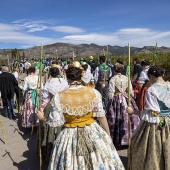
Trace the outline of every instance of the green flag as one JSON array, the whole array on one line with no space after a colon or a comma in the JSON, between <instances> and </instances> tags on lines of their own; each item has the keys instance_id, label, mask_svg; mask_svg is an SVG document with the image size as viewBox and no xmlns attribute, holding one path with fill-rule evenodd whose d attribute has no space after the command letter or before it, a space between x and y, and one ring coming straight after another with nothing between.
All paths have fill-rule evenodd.
<instances>
[{"instance_id":1,"label":"green flag","mask_svg":"<svg viewBox=\"0 0 170 170\"><path fill-rule=\"evenodd\" d=\"M111 59L111 57L107 55L106 58L107 61L110 61Z\"/></svg>"},{"instance_id":2,"label":"green flag","mask_svg":"<svg viewBox=\"0 0 170 170\"><path fill-rule=\"evenodd\" d=\"M129 77L130 73L130 65L128 65L126 69L126 75L128 75Z\"/></svg>"},{"instance_id":3,"label":"green flag","mask_svg":"<svg viewBox=\"0 0 170 170\"><path fill-rule=\"evenodd\" d=\"M38 62L34 64L35 69L39 69L40 67L40 62ZM42 63L42 73L43 71L45 66L46 65Z\"/></svg>"},{"instance_id":4,"label":"green flag","mask_svg":"<svg viewBox=\"0 0 170 170\"><path fill-rule=\"evenodd\" d=\"M159 57L156 55L159 53L155 52L154 53L154 58L155 58Z\"/></svg>"}]
</instances>

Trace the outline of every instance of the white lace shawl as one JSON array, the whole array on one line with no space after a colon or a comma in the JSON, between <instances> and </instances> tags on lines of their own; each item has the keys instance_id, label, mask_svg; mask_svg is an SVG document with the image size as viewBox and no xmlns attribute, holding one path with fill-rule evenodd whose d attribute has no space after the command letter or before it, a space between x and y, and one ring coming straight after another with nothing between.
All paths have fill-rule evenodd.
<instances>
[{"instance_id":1,"label":"white lace shawl","mask_svg":"<svg viewBox=\"0 0 170 170\"><path fill-rule=\"evenodd\" d=\"M121 93L127 92L126 91L128 87L128 77L124 75L116 75L110 79L109 84L109 99L112 99L115 93L115 86L119 91ZM130 84L130 92L132 96L134 96L134 92L133 91L131 81Z\"/></svg>"},{"instance_id":2,"label":"white lace shawl","mask_svg":"<svg viewBox=\"0 0 170 170\"><path fill-rule=\"evenodd\" d=\"M55 127L63 125L65 123L65 119L63 113L68 113L66 114L77 116L81 116L86 114L91 111L93 111L93 117L101 117L105 116L105 112L103 108L102 99L101 95L97 90L93 89L96 96L96 97L93 102L93 105L89 106L88 110L87 107L85 110L80 107L76 109L78 109L78 111L74 112L68 108L67 107L63 107L60 102L59 98L59 94L57 93L54 97L51 102L52 106L52 109L49 116L49 120L47 122L50 126ZM74 87L77 88L83 88L83 86L78 86L80 87Z\"/></svg>"},{"instance_id":3,"label":"white lace shawl","mask_svg":"<svg viewBox=\"0 0 170 170\"><path fill-rule=\"evenodd\" d=\"M169 109L170 107L170 83L168 82L166 82L162 84L160 83L156 83L151 86L151 88L150 86L146 92L145 96L146 100L146 104L143 111L141 111L141 116L140 116L142 120L147 121L153 123L159 123L160 121L159 117L154 117L151 113L150 111L153 111L160 112L160 108L157 99L163 102Z\"/></svg>"},{"instance_id":4,"label":"white lace shawl","mask_svg":"<svg viewBox=\"0 0 170 170\"><path fill-rule=\"evenodd\" d=\"M169 109L170 107L170 82L165 82L163 83L154 83L148 90L149 92L154 94L158 99L159 100L163 102Z\"/></svg>"},{"instance_id":5,"label":"white lace shawl","mask_svg":"<svg viewBox=\"0 0 170 170\"><path fill-rule=\"evenodd\" d=\"M49 92L54 95L58 92L66 89L69 87L68 82L63 78L52 78L48 80L45 85L44 88L45 89Z\"/></svg>"},{"instance_id":6,"label":"white lace shawl","mask_svg":"<svg viewBox=\"0 0 170 170\"><path fill-rule=\"evenodd\" d=\"M67 81L63 78L52 78L48 80L45 85L42 91L42 100L48 102L49 100L49 93L53 94L54 95L59 92L68 88L69 86Z\"/></svg>"}]
</instances>

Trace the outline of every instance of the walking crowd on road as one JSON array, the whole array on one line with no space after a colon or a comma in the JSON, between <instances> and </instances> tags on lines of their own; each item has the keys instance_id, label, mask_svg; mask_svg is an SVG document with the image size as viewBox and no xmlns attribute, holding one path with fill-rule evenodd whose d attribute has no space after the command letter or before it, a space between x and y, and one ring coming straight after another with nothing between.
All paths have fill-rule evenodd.
<instances>
[{"instance_id":1,"label":"walking crowd on road","mask_svg":"<svg viewBox=\"0 0 170 170\"><path fill-rule=\"evenodd\" d=\"M52 58L41 60L30 60L26 59L22 61L14 60L10 67L3 65L1 66L0 81L0 88L3 111L3 116L10 119L16 119L16 115L12 109L17 108L19 114L22 118L20 123L23 128L38 128L38 139L43 161L48 163L48 170L152 170L170 170L170 85L169 81L164 80L165 69L159 66L152 65L151 62L145 59L140 62L137 58L133 60L132 80L128 76L128 66L125 65L123 60L120 58L114 63L104 55L101 55L96 62L92 56L87 59L81 58L79 61L72 58L65 60ZM128 167L124 166L118 154L116 147L129 146L128 151Z\"/></svg>"}]
</instances>

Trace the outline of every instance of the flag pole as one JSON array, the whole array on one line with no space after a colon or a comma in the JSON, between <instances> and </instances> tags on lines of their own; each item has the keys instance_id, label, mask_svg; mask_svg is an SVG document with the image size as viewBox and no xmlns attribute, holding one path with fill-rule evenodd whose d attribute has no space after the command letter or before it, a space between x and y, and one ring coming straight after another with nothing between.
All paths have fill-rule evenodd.
<instances>
[{"instance_id":1,"label":"flag pole","mask_svg":"<svg viewBox=\"0 0 170 170\"><path fill-rule=\"evenodd\" d=\"M74 49L73 51L73 58L72 56L74 62Z\"/></svg>"},{"instance_id":2,"label":"flag pole","mask_svg":"<svg viewBox=\"0 0 170 170\"><path fill-rule=\"evenodd\" d=\"M156 41L155 51L153 57L153 66L155 63L155 59L157 56L157 43Z\"/></svg>"},{"instance_id":3,"label":"flag pole","mask_svg":"<svg viewBox=\"0 0 170 170\"><path fill-rule=\"evenodd\" d=\"M39 104L40 102L39 106L40 104L39 111L41 108L42 103L41 98L42 84L42 66L43 52L43 46L41 43L41 50L40 61L40 65L39 78L40 82L39 80L40 84L39 88L40 86L39 96ZM39 136L39 156L40 170L42 170L42 156L41 141L41 124L39 121L39 127L38 125L39 134L38 132Z\"/></svg>"},{"instance_id":4,"label":"flag pole","mask_svg":"<svg viewBox=\"0 0 170 170\"><path fill-rule=\"evenodd\" d=\"M3 125L2 122L2 117L0 113L0 123L3 137L4 144L6 144L6 138Z\"/></svg>"},{"instance_id":5,"label":"flag pole","mask_svg":"<svg viewBox=\"0 0 170 170\"><path fill-rule=\"evenodd\" d=\"M128 154L129 155L128 160L129 158L128 165L128 170L131 170L132 169L131 165L132 167L131 163L132 159L131 161L131 125L130 118L130 114L128 114L128 141L129 145ZM127 67L128 71L128 107L130 107L131 103L130 105L131 101L131 99L130 96L131 98L130 94L131 90L130 92L131 88L130 89L131 84L131 81L130 76L131 78L130 71L130 41L128 44L128 69Z\"/></svg>"}]
</instances>

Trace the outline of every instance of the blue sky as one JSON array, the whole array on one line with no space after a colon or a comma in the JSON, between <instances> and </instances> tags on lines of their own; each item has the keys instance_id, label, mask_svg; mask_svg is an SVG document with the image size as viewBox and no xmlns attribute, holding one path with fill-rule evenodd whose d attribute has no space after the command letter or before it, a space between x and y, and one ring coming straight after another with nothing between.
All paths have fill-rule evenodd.
<instances>
[{"instance_id":1,"label":"blue sky","mask_svg":"<svg viewBox=\"0 0 170 170\"><path fill-rule=\"evenodd\" d=\"M94 43L100 45L112 45L127 46L128 42L130 42L131 46L139 47L148 46L155 46L157 41L158 46L163 46L170 47L170 15L169 11L170 7L170 2L166 1L150 0L137 1L137 0L62 0L2 0L0 4L0 49L15 48L27 48L41 44L45 45L60 42L76 44L87 44Z\"/></svg>"}]
</instances>

